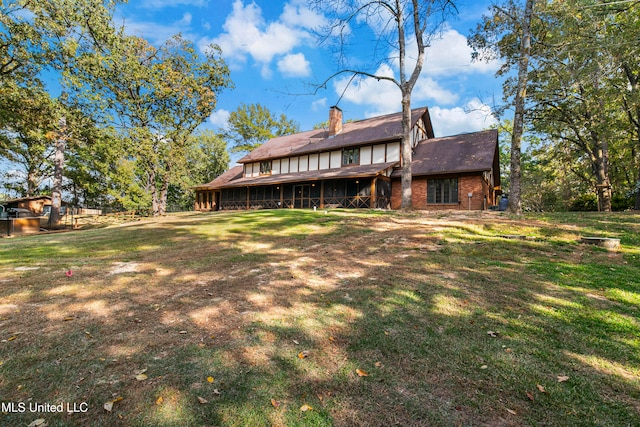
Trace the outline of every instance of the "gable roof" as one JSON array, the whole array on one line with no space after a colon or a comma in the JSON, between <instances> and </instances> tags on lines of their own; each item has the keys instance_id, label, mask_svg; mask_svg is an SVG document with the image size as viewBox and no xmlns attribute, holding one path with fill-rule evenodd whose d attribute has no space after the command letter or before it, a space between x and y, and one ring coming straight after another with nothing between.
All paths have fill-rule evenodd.
<instances>
[{"instance_id":1,"label":"gable roof","mask_svg":"<svg viewBox=\"0 0 640 427\"><path fill-rule=\"evenodd\" d=\"M329 138L328 130L318 129L274 138L266 142L239 160L238 163L246 163L332 150L348 147L385 141L400 140L402 136L402 112L352 122L344 123L341 133ZM419 118L423 117L427 128L426 132L429 137L433 137L433 133L427 107L412 110L412 126L416 124Z\"/></svg>"},{"instance_id":2,"label":"gable roof","mask_svg":"<svg viewBox=\"0 0 640 427\"><path fill-rule=\"evenodd\" d=\"M487 130L483 131L423 140L414 149L412 168L412 175L417 176L485 171L494 170L499 181L498 163L499 159L498 146L498 130ZM395 170L391 177L400 176L400 170Z\"/></svg>"}]
</instances>

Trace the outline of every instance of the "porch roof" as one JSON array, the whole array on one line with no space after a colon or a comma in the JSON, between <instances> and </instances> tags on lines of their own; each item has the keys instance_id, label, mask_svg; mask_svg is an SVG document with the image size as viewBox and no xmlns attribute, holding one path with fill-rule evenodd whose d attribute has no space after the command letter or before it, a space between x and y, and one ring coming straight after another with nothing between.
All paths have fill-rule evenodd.
<instances>
[{"instance_id":1,"label":"porch roof","mask_svg":"<svg viewBox=\"0 0 640 427\"><path fill-rule=\"evenodd\" d=\"M389 162L377 164L354 166L347 166L339 168L331 169L302 172L255 177L242 178L242 166L237 166L208 184L196 188L198 189L217 189L265 185L271 185L298 182L313 181L331 179L362 178L376 176L398 164L398 162Z\"/></svg>"}]
</instances>

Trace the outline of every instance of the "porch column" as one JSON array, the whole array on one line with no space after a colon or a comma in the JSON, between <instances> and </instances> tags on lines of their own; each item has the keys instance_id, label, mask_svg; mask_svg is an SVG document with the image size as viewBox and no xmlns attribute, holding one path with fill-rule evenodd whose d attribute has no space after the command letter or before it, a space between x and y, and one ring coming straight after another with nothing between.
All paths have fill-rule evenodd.
<instances>
[{"instance_id":1,"label":"porch column","mask_svg":"<svg viewBox=\"0 0 640 427\"><path fill-rule=\"evenodd\" d=\"M249 210L250 208L250 187L246 187L247 194L246 203L246 210Z\"/></svg>"},{"instance_id":2,"label":"porch column","mask_svg":"<svg viewBox=\"0 0 640 427\"><path fill-rule=\"evenodd\" d=\"M370 188L371 196L371 204L370 208L374 209L375 207L376 209L376 194L377 180L377 176L372 179Z\"/></svg>"},{"instance_id":3,"label":"porch column","mask_svg":"<svg viewBox=\"0 0 640 427\"><path fill-rule=\"evenodd\" d=\"M324 208L324 181L323 179L320 183L320 204L319 208L322 209Z\"/></svg>"}]
</instances>

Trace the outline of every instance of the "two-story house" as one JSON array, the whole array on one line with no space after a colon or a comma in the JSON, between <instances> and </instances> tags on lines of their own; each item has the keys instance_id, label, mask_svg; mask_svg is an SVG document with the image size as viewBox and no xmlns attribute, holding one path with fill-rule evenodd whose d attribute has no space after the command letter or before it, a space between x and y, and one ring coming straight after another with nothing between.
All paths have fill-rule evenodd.
<instances>
[{"instance_id":1,"label":"two-story house","mask_svg":"<svg viewBox=\"0 0 640 427\"><path fill-rule=\"evenodd\" d=\"M331 107L328 129L313 130L271 139L239 160L239 164L209 183L196 187L195 210L228 210L294 208L369 208L400 209L401 191L400 179L402 126L401 112L343 124L342 111L337 107ZM497 131L493 130L434 139L430 116L427 107L412 110L412 145L413 149L412 178L413 207L417 209L485 209L495 204L500 185Z\"/></svg>"}]
</instances>

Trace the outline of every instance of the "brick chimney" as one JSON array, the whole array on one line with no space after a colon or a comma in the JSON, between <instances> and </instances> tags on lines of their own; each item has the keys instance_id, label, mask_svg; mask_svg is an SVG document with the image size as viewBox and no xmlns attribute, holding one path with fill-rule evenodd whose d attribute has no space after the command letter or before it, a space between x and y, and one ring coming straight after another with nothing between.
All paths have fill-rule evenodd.
<instances>
[{"instance_id":1,"label":"brick chimney","mask_svg":"<svg viewBox=\"0 0 640 427\"><path fill-rule=\"evenodd\" d=\"M342 131L342 110L336 106L331 106L329 113L329 127L328 131L329 133L329 137L333 137Z\"/></svg>"}]
</instances>

